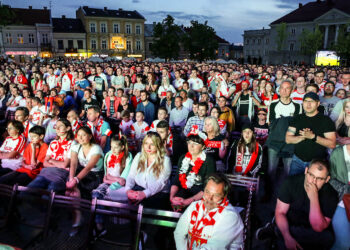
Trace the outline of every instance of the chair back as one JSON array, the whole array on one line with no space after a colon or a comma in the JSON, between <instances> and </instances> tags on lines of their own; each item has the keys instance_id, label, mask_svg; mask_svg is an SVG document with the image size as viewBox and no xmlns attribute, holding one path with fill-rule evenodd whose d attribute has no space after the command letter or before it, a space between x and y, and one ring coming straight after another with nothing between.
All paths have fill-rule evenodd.
<instances>
[{"instance_id":1,"label":"chair back","mask_svg":"<svg viewBox=\"0 0 350 250\"><path fill-rule=\"evenodd\" d=\"M1 204L4 211L0 218L1 222L1 228L6 227L9 219L9 217L13 209L14 203L15 194L16 194L17 185L11 186L3 184L0 184L0 194Z\"/></svg>"}]
</instances>

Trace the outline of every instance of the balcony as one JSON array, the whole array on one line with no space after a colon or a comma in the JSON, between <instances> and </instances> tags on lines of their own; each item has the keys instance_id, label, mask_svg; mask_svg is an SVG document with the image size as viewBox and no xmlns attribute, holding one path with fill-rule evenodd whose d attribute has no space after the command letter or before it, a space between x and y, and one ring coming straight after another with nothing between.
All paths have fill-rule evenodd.
<instances>
[{"instance_id":1,"label":"balcony","mask_svg":"<svg viewBox=\"0 0 350 250\"><path fill-rule=\"evenodd\" d=\"M40 45L41 51L52 51L52 44L50 43L41 43Z\"/></svg>"}]
</instances>

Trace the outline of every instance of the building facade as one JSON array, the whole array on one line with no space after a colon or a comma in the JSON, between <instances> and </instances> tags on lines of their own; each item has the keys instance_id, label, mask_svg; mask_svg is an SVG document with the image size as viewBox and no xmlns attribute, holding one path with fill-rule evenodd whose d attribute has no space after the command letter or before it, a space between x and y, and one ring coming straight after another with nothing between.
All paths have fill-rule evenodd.
<instances>
[{"instance_id":1,"label":"building facade","mask_svg":"<svg viewBox=\"0 0 350 250\"><path fill-rule=\"evenodd\" d=\"M84 26L80 19L66 18L63 14L62 18L52 18L53 28L53 50L56 56L61 56L78 58L82 59L88 57L87 51L86 40L86 34Z\"/></svg>"},{"instance_id":2,"label":"building facade","mask_svg":"<svg viewBox=\"0 0 350 250\"><path fill-rule=\"evenodd\" d=\"M251 58L261 57L262 64L296 64L303 63L314 64L315 55L305 55L302 50L301 38L303 31L307 31L313 32L318 27L323 35L323 44L321 49L326 50L332 50L332 46L336 43L340 28L350 31L348 27L350 20L350 1L346 0L326 0L324 1L319 0L305 4L299 4L298 8L286 15L274 21L270 25L270 29L266 29L251 31L244 31L244 56L246 63ZM278 28L282 23L286 23L286 34L280 49L278 49ZM256 43L252 44L252 40L260 39L266 43Z\"/></svg>"},{"instance_id":3,"label":"building facade","mask_svg":"<svg viewBox=\"0 0 350 250\"><path fill-rule=\"evenodd\" d=\"M8 25L0 27L1 31L2 49L1 47L2 52L9 56L23 60L27 57L52 57L53 28L51 18L51 11L45 7L42 9L33 9L30 5L28 9L14 8L9 7L14 14L14 17Z\"/></svg>"},{"instance_id":4,"label":"building facade","mask_svg":"<svg viewBox=\"0 0 350 250\"><path fill-rule=\"evenodd\" d=\"M86 31L86 41L88 57L95 55L104 56L113 56L121 58L124 57L131 57L143 59L145 58L145 52L144 25L145 19L141 14L136 11L127 11L122 9L114 10L110 10L106 7L103 9L90 8L86 6L82 6L76 12L76 17L81 20Z\"/></svg>"}]
</instances>

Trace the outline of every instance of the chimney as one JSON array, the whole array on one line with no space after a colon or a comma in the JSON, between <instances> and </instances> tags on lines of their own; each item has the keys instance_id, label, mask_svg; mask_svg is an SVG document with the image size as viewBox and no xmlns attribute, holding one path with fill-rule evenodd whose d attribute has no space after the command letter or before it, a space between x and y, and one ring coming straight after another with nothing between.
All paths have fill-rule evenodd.
<instances>
[{"instance_id":1,"label":"chimney","mask_svg":"<svg viewBox=\"0 0 350 250\"><path fill-rule=\"evenodd\" d=\"M62 15L62 19L65 19L67 17L64 15Z\"/></svg>"},{"instance_id":2,"label":"chimney","mask_svg":"<svg viewBox=\"0 0 350 250\"><path fill-rule=\"evenodd\" d=\"M107 7L104 7L104 11L107 11Z\"/></svg>"},{"instance_id":3,"label":"chimney","mask_svg":"<svg viewBox=\"0 0 350 250\"><path fill-rule=\"evenodd\" d=\"M299 8L300 8L304 5L302 3L299 3Z\"/></svg>"},{"instance_id":4,"label":"chimney","mask_svg":"<svg viewBox=\"0 0 350 250\"><path fill-rule=\"evenodd\" d=\"M42 8L45 10L47 10L47 7L45 6Z\"/></svg>"},{"instance_id":5,"label":"chimney","mask_svg":"<svg viewBox=\"0 0 350 250\"><path fill-rule=\"evenodd\" d=\"M32 9L32 6L29 6L29 9Z\"/></svg>"}]
</instances>

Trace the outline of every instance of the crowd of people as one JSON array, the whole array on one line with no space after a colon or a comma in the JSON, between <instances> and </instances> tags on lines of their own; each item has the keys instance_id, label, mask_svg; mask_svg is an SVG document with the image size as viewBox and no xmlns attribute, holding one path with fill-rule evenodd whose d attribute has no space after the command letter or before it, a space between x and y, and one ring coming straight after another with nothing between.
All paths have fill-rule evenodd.
<instances>
[{"instance_id":1,"label":"crowd of people","mask_svg":"<svg viewBox=\"0 0 350 250\"><path fill-rule=\"evenodd\" d=\"M224 174L257 177L261 172L265 173L265 199L277 199L274 220L256 232L259 240L273 237L280 249L350 249L350 223L345 210L349 211L350 175L350 73L346 67L272 66L202 63L181 63L115 62L101 63L60 61L51 63L40 62L16 63L3 60L0 66L0 117L2 140L0 151L0 183L46 189L76 197L106 199L125 203L142 204L146 207L184 212L174 233L177 249L240 249L243 245L243 222L233 206L244 206L245 196L236 194ZM82 221L82 216L77 209L73 215L71 237L77 233ZM103 217L96 217L96 235L106 234Z\"/></svg>"}]
</instances>

